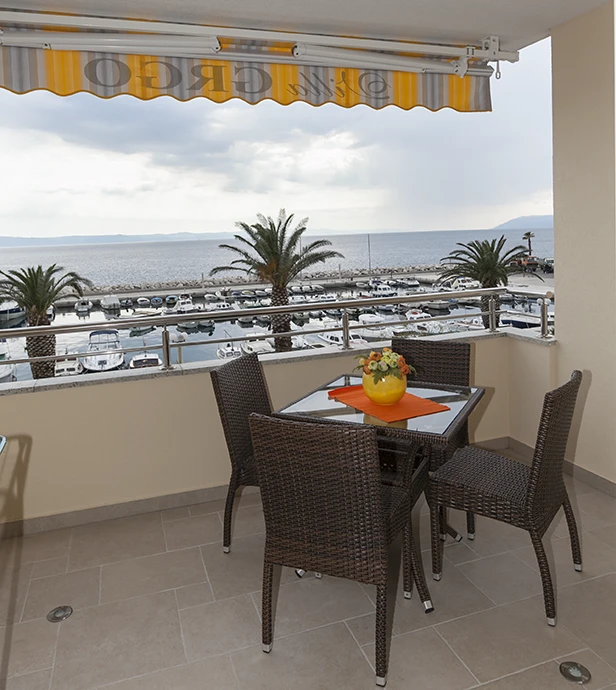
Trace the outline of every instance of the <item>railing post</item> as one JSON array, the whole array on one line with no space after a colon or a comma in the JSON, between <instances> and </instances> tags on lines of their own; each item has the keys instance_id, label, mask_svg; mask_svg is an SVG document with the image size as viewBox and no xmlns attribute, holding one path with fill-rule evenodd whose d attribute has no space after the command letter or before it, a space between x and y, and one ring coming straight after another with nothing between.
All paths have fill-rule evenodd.
<instances>
[{"instance_id":1,"label":"railing post","mask_svg":"<svg viewBox=\"0 0 616 690\"><path fill-rule=\"evenodd\" d=\"M548 316L548 309L550 302L550 298L541 298L537 300L539 304L540 308L540 337L545 338L549 337Z\"/></svg>"},{"instance_id":2,"label":"railing post","mask_svg":"<svg viewBox=\"0 0 616 690\"><path fill-rule=\"evenodd\" d=\"M348 312L344 309L342 317L343 339L343 349L350 349L350 338L349 323L349 319Z\"/></svg>"},{"instance_id":3,"label":"railing post","mask_svg":"<svg viewBox=\"0 0 616 690\"><path fill-rule=\"evenodd\" d=\"M163 362L163 369L169 369L173 368L171 362L171 354L170 335L166 326L164 324L162 334L162 340Z\"/></svg>"},{"instance_id":4,"label":"railing post","mask_svg":"<svg viewBox=\"0 0 616 690\"><path fill-rule=\"evenodd\" d=\"M489 328L490 332L496 332L497 330L496 298L492 295L489 298L489 309L488 307L489 315Z\"/></svg>"}]
</instances>

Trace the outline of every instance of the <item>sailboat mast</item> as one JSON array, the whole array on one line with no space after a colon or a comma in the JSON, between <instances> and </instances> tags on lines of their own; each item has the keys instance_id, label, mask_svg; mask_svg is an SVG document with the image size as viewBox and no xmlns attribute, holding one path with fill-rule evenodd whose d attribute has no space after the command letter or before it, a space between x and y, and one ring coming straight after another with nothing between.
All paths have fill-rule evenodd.
<instances>
[{"instance_id":1,"label":"sailboat mast","mask_svg":"<svg viewBox=\"0 0 616 690\"><path fill-rule=\"evenodd\" d=\"M368 251L368 265L369 273L370 275L372 271L371 266L371 249L370 240L370 236L368 233L367 237Z\"/></svg>"}]
</instances>

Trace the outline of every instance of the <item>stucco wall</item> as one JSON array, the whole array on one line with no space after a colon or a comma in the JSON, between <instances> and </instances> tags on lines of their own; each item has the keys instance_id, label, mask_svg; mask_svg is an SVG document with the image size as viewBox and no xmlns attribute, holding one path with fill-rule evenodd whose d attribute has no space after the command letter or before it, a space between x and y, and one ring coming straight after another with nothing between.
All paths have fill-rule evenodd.
<instances>
[{"instance_id":1,"label":"stucco wall","mask_svg":"<svg viewBox=\"0 0 616 690\"><path fill-rule=\"evenodd\" d=\"M614 57L614 3L609 3L552 31L553 68L554 186L557 329L558 336L556 376L559 381L565 380L574 368L584 370L584 381L569 451L579 465L614 482L616 478L616 300L616 228L615 199L616 189Z\"/></svg>"}]
</instances>

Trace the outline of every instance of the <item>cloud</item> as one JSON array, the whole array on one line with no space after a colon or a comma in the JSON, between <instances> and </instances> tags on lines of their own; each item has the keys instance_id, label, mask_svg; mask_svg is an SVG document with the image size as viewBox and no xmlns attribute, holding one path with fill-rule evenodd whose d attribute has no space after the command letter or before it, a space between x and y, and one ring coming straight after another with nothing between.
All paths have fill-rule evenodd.
<instances>
[{"instance_id":1,"label":"cloud","mask_svg":"<svg viewBox=\"0 0 616 690\"><path fill-rule=\"evenodd\" d=\"M1 174L5 197L0 214L3 234L27 235L230 230L237 219L253 219L257 210L273 215L281 205L300 216L310 216L311 231L417 230L489 227L516 215L551 213L551 110L549 41L524 50L520 64L504 66L501 81L493 80L493 114L463 114L447 110L434 113L418 108L407 112L390 106L378 112L362 106L347 110L330 104L317 109L302 103L284 107L268 101L252 106L237 100L218 105L201 98L183 104L165 97L145 102L126 96L105 100L83 93L63 99L42 91L21 96L0 92L0 139L5 163Z\"/></svg>"}]
</instances>

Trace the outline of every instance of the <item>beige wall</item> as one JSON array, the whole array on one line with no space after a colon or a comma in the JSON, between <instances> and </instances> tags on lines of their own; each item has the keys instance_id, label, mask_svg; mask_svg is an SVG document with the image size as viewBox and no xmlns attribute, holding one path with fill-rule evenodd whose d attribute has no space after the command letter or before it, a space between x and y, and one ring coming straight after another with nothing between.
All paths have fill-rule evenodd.
<instances>
[{"instance_id":1,"label":"beige wall","mask_svg":"<svg viewBox=\"0 0 616 690\"><path fill-rule=\"evenodd\" d=\"M577 464L612 481L616 481L616 462L614 456L616 445L616 232L615 197L616 190L614 58L614 4L610 2L598 9L554 30L552 37L553 63L554 182L557 323L558 341L555 378L563 382L575 368L584 370L585 377L578 414L569 453L575 456Z\"/></svg>"},{"instance_id":2,"label":"beige wall","mask_svg":"<svg viewBox=\"0 0 616 690\"><path fill-rule=\"evenodd\" d=\"M0 396L0 416L3 433L9 437L9 448L0 458L0 514L5 521L51 515L224 485L229 478L229 462L208 372L197 373L64 388ZM545 391L546 381L541 373L555 348L503 337L475 340L473 347L473 381L488 391L473 418L472 429L476 441L507 437L512 429L525 428L517 416L521 408L536 426L535 412ZM274 406L278 408L342 373L350 373L356 362L352 354L287 362L266 362L265 371ZM30 442L31 448L17 468L18 452ZM526 405L517 405L518 395L522 396Z\"/></svg>"}]
</instances>

